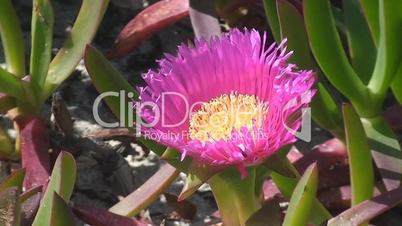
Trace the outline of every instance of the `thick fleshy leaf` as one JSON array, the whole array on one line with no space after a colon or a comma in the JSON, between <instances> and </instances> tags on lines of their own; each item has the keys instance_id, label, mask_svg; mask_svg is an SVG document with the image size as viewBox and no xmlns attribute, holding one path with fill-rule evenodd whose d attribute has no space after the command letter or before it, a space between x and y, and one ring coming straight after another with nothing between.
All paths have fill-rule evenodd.
<instances>
[{"instance_id":1,"label":"thick fleshy leaf","mask_svg":"<svg viewBox=\"0 0 402 226\"><path fill-rule=\"evenodd\" d=\"M178 199L179 201L187 199L189 197L195 192L204 184L206 180L201 180L200 178L193 174L187 174L186 177L185 183L181 192L178 197ZM208 177L207 179L209 179Z\"/></svg>"},{"instance_id":2,"label":"thick fleshy leaf","mask_svg":"<svg viewBox=\"0 0 402 226\"><path fill-rule=\"evenodd\" d=\"M16 187L10 187L0 192L0 225L9 226L19 226L20 218L20 207L19 194L20 188Z\"/></svg>"},{"instance_id":3,"label":"thick fleshy leaf","mask_svg":"<svg viewBox=\"0 0 402 226\"><path fill-rule=\"evenodd\" d=\"M379 170L387 190L391 190L401 186L402 176L402 153L400 144L395 135L383 117L380 116L372 118L362 118L361 120L368 138L368 140L372 155L376 165Z\"/></svg>"},{"instance_id":4,"label":"thick fleshy leaf","mask_svg":"<svg viewBox=\"0 0 402 226\"><path fill-rule=\"evenodd\" d=\"M280 226L281 224L281 212L279 204L277 200L273 199L272 199L263 204L263 206L247 220L246 225L247 226Z\"/></svg>"},{"instance_id":5,"label":"thick fleshy leaf","mask_svg":"<svg viewBox=\"0 0 402 226\"><path fill-rule=\"evenodd\" d=\"M11 140L10 138L4 129L0 126L0 158L18 159L18 154L15 152L14 145Z\"/></svg>"},{"instance_id":6,"label":"thick fleshy leaf","mask_svg":"<svg viewBox=\"0 0 402 226\"><path fill-rule=\"evenodd\" d=\"M307 35L303 16L295 6L288 1L282 0L277 0L277 5L280 27L281 39L287 38L287 45L289 49L294 52L291 58L289 59L291 63L295 63L300 68L308 70L316 70L316 65L310 51L309 41ZM320 81L320 76L317 87L318 91L312 103L312 117L320 126L328 130L333 134L341 139L344 137L343 132L341 113L337 105L328 90Z\"/></svg>"},{"instance_id":7,"label":"thick fleshy leaf","mask_svg":"<svg viewBox=\"0 0 402 226\"><path fill-rule=\"evenodd\" d=\"M303 225L307 225L309 218L313 205L318 186L318 170L316 164L311 164L313 165L309 166L299 181L294 190L291 197L288 209L287 210L283 224L284 226Z\"/></svg>"},{"instance_id":8,"label":"thick fleshy leaf","mask_svg":"<svg viewBox=\"0 0 402 226\"><path fill-rule=\"evenodd\" d=\"M74 225L74 219L70 209L67 204L65 200L55 192L53 190L53 193L51 197L51 209L50 216L46 219L49 221L42 221L42 222L41 226L70 226Z\"/></svg>"},{"instance_id":9,"label":"thick fleshy leaf","mask_svg":"<svg viewBox=\"0 0 402 226\"><path fill-rule=\"evenodd\" d=\"M402 21L402 2L397 0L390 0L388 1L379 1L379 18L380 32L377 56L375 65L372 77L368 85L368 87L375 98L374 106L372 107L381 109L383 99L394 77L401 62L402 56L402 45L399 38L402 36L402 31L400 28Z\"/></svg>"},{"instance_id":10,"label":"thick fleshy leaf","mask_svg":"<svg viewBox=\"0 0 402 226\"><path fill-rule=\"evenodd\" d=\"M391 191L389 191L373 198L371 200L367 200L349 209L348 209L328 222L328 226L336 226L340 225L345 226L349 226L360 225L366 223L375 217L378 216L386 211L402 202L402 186Z\"/></svg>"},{"instance_id":11,"label":"thick fleshy leaf","mask_svg":"<svg viewBox=\"0 0 402 226\"><path fill-rule=\"evenodd\" d=\"M271 32L276 42L280 42L281 38L281 34L279 20L277 9L277 1L275 0L263 0L264 6L265 11L268 22L269 23Z\"/></svg>"},{"instance_id":12,"label":"thick fleshy leaf","mask_svg":"<svg viewBox=\"0 0 402 226\"><path fill-rule=\"evenodd\" d=\"M108 58L120 57L129 53L139 46L141 42L149 38L155 33L163 28L168 26L189 15L189 0L161 0L146 8L127 24L120 33L117 38L114 46L107 54Z\"/></svg>"},{"instance_id":13,"label":"thick fleshy leaf","mask_svg":"<svg viewBox=\"0 0 402 226\"><path fill-rule=\"evenodd\" d=\"M19 99L23 99L25 95L25 93L24 89L22 85L22 81L1 67L0 68L0 92L2 92Z\"/></svg>"},{"instance_id":14,"label":"thick fleshy leaf","mask_svg":"<svg viewBox=\"0 0 402 226\"><path fill-rule=\"evenodd\" d=\"M0 192L2 192L11 187L16 187L20 190L18 191L22 191L22 187L25 174L25 170L24 169L20 169L15 171L1 182L0 185Z\"/></svg>"},{"instance_id":15,"label":"thick fleshy leaf","mask_svg":"<svg viewBox=\"0 0 402 226\"><path fill-rule=\"evenodd\" d=\"M328 90L322 82L318 82L317 87L317 92L311 104L311 111L313 120L320 126L325 129L332 133L335 137L343 141L345 138L344 130L342 120L342 115L340 109L332 96Z\"/></svg>"},{"instance_id":16,"label":"thick fleshy leaf","mask_svg":"<svg viewBox=\"0 0 402 226\"><path fill-rule=\"evenodd\" d=\"M391 87L394 95L398 102L402 105L402 63L401 63L397 71L394 79L392 83L391 82Z\"/></svg>"},{"instance_id":17,"label":"thick fleshy leaf","mask_svg":"<svg viewBox=\"0 0 402 226\"><path fill-rule=\"evenodd\" d=\"M266 167L274 172L275 172L287 177L295 177L299 174L287 158L283 159L277 155L272 155L263 163Z\"/></svg>"},{"instance_id":18,"label":"thick fleshy leaf","mask_svg":"<svg viewBox=\"0 0 402 226\"><path fill-rule=\"evenodd\" d=\"M305 23L312 51L320 67L331 83L343 94L350 99L361 114L374 114L370 111L375 110L367 106L368 90L353 69L348 60L335 25L335 21L331 10L331 6L329 0L307 0L303 2Z\"/></svg>"},{"instance_id":19,"label":"thick fleshy leaf","mask_svg":"<svg viewBox=\"0 0 402 226\"><path fill-rule=\"evenodd\" d=\"M222 169L211 167L206 166L203 164L199 164L199 163L188 158L185 158L182 162L179 157L175 160L171 159L172 160L168 161L173 163L175 167L186 173L186 179L185 184L178 198L179 201L186 199L191 196L195 192L196 192L201 185L202 185L209 179L219 172ZM177 151L174 152L178 153Z\"/></svg>"},{"instance_id":20,"label":"thick fleshy leaf","mask_svg":"<svg viewBox=\"0 0 402 226\"><path fill-rule=\"evenodd\" d=\"M143 223L137 220L116 214L103 209L100 209L94 206L84 205L80 204L74 206L73 211L79 218L92 226L145 226L150 224Z\"/></svg>"},{"instance_id":21,"label":"thick fleshy leaf","mask_svg":"<svg viewBox=\"0 0 402 226\"><path fill-rule=\"evenodd\" d=\"M68 202L71 196L74 187L76 175L76 164L74 159L72 155L67 152L62 151L59 155L55 163L50 179L49 184L42 199L40 207L34 221L33 225L36 226L49 225L49 222L53 222L53 215L56 214L53 209L56 204L55 208L59 208L63 209L62 204L58 198L55 198L55 191L66 202Z\"/></svg>"},{"instance_id":22,"label":"thick fleshy leaf","mask_svg":"<svg viewBox=\"0 0 402 226\"><path fill-rule=\"evenodd\" d=\"M103 99L108 105L116 117L120 119L120 123L129 127L133 127L133 121L135 117L133 114L133 109L129 109L128 104L138 99L138 95L136 91L124 78L111 64L110 62L106 60L100 52L91 46L87 46L86 49L84 58L86 67L88 71L94 85L100 93L105 94L109 93L109 95L105 95ZM129 98L128 94L133 94ZM131 123L127 122L131 120ZM124 99L122 102L122 97Z\"/></svg>"},{"instance_id":23,"label":"thick fleshy leaf","mask_svg":"<svg viewBox=\"0 0 402 226\"><path fill-rule=\"evenodd\" d=\"M36 186L38 187L34 187L26 191L20 195L20 199L22 203L23 202L27 200L36 194L42 191L43 186Z\"/></svg>"},{"instance_id":24,"label":"thick fleshy leaf","mask_svg":"<svg viewBox=\"0 0 402 226\"><path fill-rule=\"evenodd\" d=\"M133 101L138 99L138 93L99 51L90 46L87 46L84 58L85 64L94 85L99 92L105 95L103 99L107 104L121 124L126 126L132 133L133 123L136 117L133 111L129 107L134 105ZM167 148L152 141L140 138L139 136L137 140L143 144L158 155L162 155Z\"/></svg>"},{"instance_id":25,"label":"thick fleshy leaf","mask_svg":"<svg viewBox=\"0 0 402 226\"><path fill-rule=\"evenodd\" d=\"M379 24L379 1L377 0L360 0L361 6L364 11L365 17L370 28L372 37L373 37L375 43L376 43L378 46L380 29Z\"/></svg>"},{"instance_id":26,"label":"thick fleshy leaf","mask_svg":"<svg viewBox=\"0 0 402 226\"><path fill-rule=\"evenodd\" d=\"M248 167L247 177L241 178L237 169L233 167L229 167L207 181L211 188L217 204L222 221L224 225L245 225L246 221L261 207L261 205L258 199L255 195L255 167Z\"/></svg>"},{"instance_id":27,"label":"thick fleshy leaf","mask_svg":"<svg viewBox=\"0 0 402 226\"><path fill-rule=\"evenodd\" d=\"M12 4L12 0L2 0L0 3L0 34L8 71L18 77L23 77L25 74L25 65L24 46L24 42L21 28L20 27L20 23L15 10Z\"/></svg>"},{"instance_id":28,"label":"thick fleshy leaf","mask_svg":"<svg viewBox=\"0 0 402 226\"><path fill-rule=\"evenodd\" d=\"M298 182L298 179L294 178L287 177L277 173L273 172L271 176L274 182L282 194L285 198L290 199L295 188ZM318 225L330 218L332 218L330 214L325 208L318 200L319 199L315 199L313 202L313 207L312 207L315 211L311 214L309 222L314 225ZM298 177L300 176L299 174Z\"/></svg>"},{"instance_id":29,"label":"thick fleshy leaf","mask_svg":"<svg viewBox=\"0 0 402 226\"><path fill-rule=\"evenodd\" d=\"M44 89L42 95L42 100L45 100L74 70L84 54L85 46L89 44L94 36L106 10L109 0L101 0L95 1L87 0L83 0L81 8L69 35L64 44L52 61L51 61L45 83Z\"/></svg>"},{"instance_id":30,"label":"thick fleshy leaf","mask_svg":"<svg viewBox=\"0 0 402 226\"><path fill-rule=\"evenodd\" d=\"M31 81L37 94L40 95L41 88L45 81L49 67L49 63L51 59L51 55L53 36L53 31L54 17L53 10L51 4L49 0L34 0L33 3L32 19L31 24L31 43L30 68L30 74L32 77Z\"/></svg>"},{"instance_id":31,"label":"thick fleshy leaf","mask_svg":"<svg viewBox=\"0 0 402 226\"><path fill-rule=\"evenodd\" d=\"M359 0L343 0L344 15L344 19L347 31L346 36L348 40L349 54L352 64L356 72L364 83L367 84L370 78L373 71L375 59L376 52L376 48L374 43L368 26L363 14L360 4Z\"/></svg>"},{"instance_id":32,"label":"thick fleshy leaf","mask_svg":"<svg viewBox=\"0 0 402 226\"><path fill-rule=\"evenodd\" d=\"M315 63L310 53L310 48L306 31L304 21L303 15L297 10L295 6L288 1L284 0L277 0L277 7L280 25L281 39L288 38L287 45L288 49L293 52L293 54L289 61L296 64L303 69L311 69L315 67Z\"/></svg>"},{"instance_id":33,"label":"thick fleshy leaf","mask_svg":"<svg viewBox=\"0 0 402 226\"><path fill-rule=\"evenodd\" d=\"M347 147L352 192L352 206L357 204L372 197L374 189L374 174L371 155L366 135L362 124L356 112L350 104L343 104L343 112L345 124L346 141Z\"/></svg>"},{"instance_id":34,"label":"thick fleshy leaf","mask_svg":"<svg viewBox=\"0 0 402 226\"><path fill-rule=\"evenodd\" d=\"M204 38L208 39L214 36L219 36L221 32L220 26L215 8L215 0L205 0L201 1L197 0L189 0L190 6L189 12L193 30L197 38Z\"/></svg>"},{"instance_id":35,"label":"thick fleshy leaf","mask_svg":"<svg viewBox=\"0 0 402 226\"><path fill-rule=\"evenodd\" d=\"M26 117L22 116L15 119L19 128L20 142L21 155L22 161L22 166L26 171L24 182L24 188L27 189L41 185L46 185L48 181L50 172L50 163L48 150L49 146L48 136L46 130L45 125L43 121L40 117Z\"/></svg>"},{"instance_id":36,"label":"thick fleshy leaf","mask_svg":"<svg viewBox=\"0 0 402 226\"><path fill-rule=\"evenodd\" d=\"M158 198L161 193L176 179L180 172L169 164L165 164L149 179L140 187L132 193L116 204L109 209L110 212L121 215L126 216L134 216L149 205Z\"/></svg>"}]
</instances>

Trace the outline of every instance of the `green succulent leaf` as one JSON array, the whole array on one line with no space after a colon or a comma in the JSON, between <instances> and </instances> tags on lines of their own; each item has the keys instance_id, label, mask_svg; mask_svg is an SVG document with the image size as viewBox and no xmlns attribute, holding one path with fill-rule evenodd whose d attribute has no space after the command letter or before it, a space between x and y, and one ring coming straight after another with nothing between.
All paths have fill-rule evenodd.
<instances>
[{"instance_id":1,"label":"green succulent leaf","mask_svg":"<svg viewBox=\"0 0 402 226\"><path fill-rule=\"evenodd\" d=\"M271 30L272 35L273 34L275 41L280 42L281 38L280 27L278 16L276 0L263 0L264 7L266 16L268 20L269 25Z\"/></svg>"},{"instance_id":2,"label":"green succulent leaf","mask_svg":"<svg viewBox=\"0 0 402 226\"><path fill-rule=\"evenodd\" d=\"M255 194L255 167L248 167L248 174L245 178L241 178L238 170L233 167L230 167L217 174L207 181L209 185L210 185L221 215L222 221L225 225L230 225L237 226L244 225L246 222L261 206Z\"/></svg>"},{"instance_id":3,"label":"green succulent leaf","mask_svg":"<svg viewBox=\"0 0 402 226\"><path fill-rule=\"evenodd\" d=\"M41 88L45 82L48 71L49 63L51 59L52 42L53 38L53 32L54 18L53 9L49 0L34 0L33 3L32 19L31 24L31 35L32 33L31 43L30 74L32 77L31 81L37 94L40 95Z\"/></svg>"},{"instance_id":4,"label":"green succulent leaf","mask_svg":"<svg viewBox=\"0 0 402 226\"><path fill-rule=\"evenodd\" d=\"M41 226L69 226L74 225L74 219L72 213L65 200L59 195L55 192L54 191L51 197L51 210L49 218L47 218L48 222L42 222L46 224L41 224Z\"/></svg>"},{"instance_id":5,"label":"green succulent leaf","mask_svg":"<svg viewBox=\"0 0 402 226\"><path fill-rule=\"evenodd\" d=\"M128 107L130 103L133 107L133 100L138 100L138 94L136 91L124 78L100 52L91 46L87 46L84 58L86 67L96 88L101 94L106 96L103 99L108 105L116 117L120 119L120 123L132 129L135 118L135 114L133 114L133 110ZM129 92L133 96L128 97Z\"/></svg>"},{"instance_id":6,"label":"green succulent leaf","mask_svg":"<svg viewBox=\"0 0 402 226\"><path fill-rule=\"evenodd\" d=\"M394 79L391 85L392 90L395 97L399 103L400 104L402 105L402 63L401 63L397 71Z\"/></svg>"},{"instance_id":7,"label":"green succulent leaf","mask_svg":"<svg viewBox=\"0 0 402 226\"><path fill-rule=\"evenodd\" d=\"M294 5L292 5L289 1L283 0L277 0L277 7L279 19L281 39L287 38L287 46L289 50L293 51L293 55L289 60L290 63L294 63L298 65L301 69L311 69L315 68L315 63L312 57L310 52L310 48L306 31L304 23L304 18Z\"/></svg>"},{"instance_id":8,"label":"green succulent leaf","mask_svg":"<svg viewBox=\"0 0 402 226\"><path fill-rule=\"evenodd\" d=\"M317 68L314 60L311 55L308 37L306 31L303 15L297 10L297 8L288 1L282 0L277 0L277 5L282 39L287 37L287 47L293 51L293 56L288 60L292 63L294 63L302 69L309 70L318 70L317 74L321 74ZM327 89L321 81L324 80L319 76L319 80L317 87L318 90L312 103L312 117L320 126L328 130L340 139L344 138L341 113L337 105Z\"/></svg>"},{"instance_id":9,"label":"green succulent leaf","mask_svg":"<svg viewBox=\"0 0 402 226\"><path fill-rule=\"evenodd\" d=\"M343 112L345 123L346 142L347 146L350 176L351 182L351 204L355 205L365 200L369 199L373 196L374 186L374 174L371 155L366 135L362 124L358 115L350 104L343 104Z\"/></svg>"},{"instance_id":10,"label":"green succulent leaf","mask_svg":"<svg viewBox=\"0 0 402 226\"><path fill-rule=\"evenodd\" d=\"M277 170L271 173L271 177L274 182L282 194L285 198L290 199L297 185L300 178L300 175L289 161L288 159L280 159L277 161L282 161L281 165L285 166L286 165L288 166L290 171L294 172L294 175L291 177L283 176L288 174ZM309 222L314 225L319 225L323 222L332 217L330 214L320 202L318 199L314 199L312 208L315 210L310 216Z\"/></svg>"},{"instance_id":11,"label":"green succulent leaf","mask_svg":"<svg viewBox=\"0 0 402 226\"><path fill-rule=\"evenodd\" d=\"M16 13L11 0L2 0L0 3L0 34L5 57L7 66L7 70L14 75L18 77L23 77L25 74L25 65L24 46L24 42L19 20Z\"/></svg>"},{"instance_id":12,"label":"green succulent leaf","mask_svg":"<svg viewBox=\"0 0 402 226\"><path fill-rule=\"evenodd\" d=\"M25 174L25 170L24 169L20 169L15 171L3 180L0 184L0 192L2 192L9 188L14 187L18 188L20 192L21 190L22 192L22 186Z\"/></svg>"},{"instance_id":13,"label":"green succulent leaf","mask_svg":"<svg viewBox=\"0 0 402 226\"><path fill-rule=\"evenodd\" d=\"M292 194L288 208L284 219L283 226L306 225L308 224L309 217L312 212L312 209L314 202L318 186L318 170L315 163L308 167L296 186Z\"/></svg>"},{"instance_id":14,"label":"green succulent leaf","mask_svg":"<svg viewBox=\"0 0 402 226\"><path fill-rule=\"evenodd\" d=\"M0 67L0 92L2 92L19 99L24 99L25 93L25 91L22 84L22 81L18 78L4 69Z\"/></svg>"},{"instance_id":15,"label":"green succulent leaf","mask_svg":"<svg viewBox=\"0 0 402 226\"><path fill-rule=\"evenodd\" d=\"M67 152L61 152L58 157L55 163L50 179L50 181L42 199L40 207L32 225L36 226L55 225L50 223L56 221L55 216L57 219L57 214L62 214L64 216L66 216L64 212L65 207L61 206L59 198L55 198L55 193L61 197L65 201L63 202L68 202L71 196L74 187L76 175L76 164L74 159L72 155ZM57 211L62 211L59 213ZM68 219L65 220L68 222Z\"/></svg>"},{"instance_id":16,"label":"green succulent leaf","mask_svg":"<svg viewBox=\"0 0 402 226\"><path fill-rule=\"evenodd\" d=\"M370 96L368 94L368 90L355 72L349 62L346 54L343 48L340 37L336 29L335 22L332 12L329 0L307 0L303 2L305 23L312 51L321 69L332 84L343 94L351 100L361 115L372 115L377 113L373 112L369 105Z\"/></svg>"},{"instance_id":17,"label":"green succulent leaf","mask_svg":"<svg viewBox=\"0 0 402 226\"><path fill-rule=\"evenodd\" d=\"M349 55L353 66L356 72L360 77L363 83L367 84L372 74L374 66L376 53L376 48L374 43L368 26L363 14L362 10L360 6L359 0L343 0L344 15L345 19L344 18L345 24L347 29L346 34L348 42L349 51Z\"/></svg>"},{"instance_id":18,"label":"green succulent leaf","mask_svg":"<svg viewBox=\"0 0 402 226\"><path fill-rule=\"evenodd\" d=\"M116 118L120 120L120 124L124 125L133 132L135 132L133 128L133 123L136 117L135 112L131 111L130 106L133 108L133 100L138 100L138 93L124 78L100 52L91 46L87 46L84 57L84 62L92 81L98 92L105 96L102 98L113 112ZM138 137L138 141L142 143L151 150L160 156L166 151L166 147L160 145L153 141ZM132 97L127 95L132 94Z\"/></svg>"},{"instance_id":19,"label":"green succulent leaf","mask_svg":"<svg viewBox=\"0 0 402 226\"><path fill-rule=\"evenodd\" d=\"M92 40L102 19L108 4L110 0L101 0L95 1L87 0L83 0L81 8L69 35L63 46L51 62L49 68L45 83L44 89L42 95L42 100L44 100L72 73L84 54L85 48Z\"/></svg>"},{"instance_id":20,"label":"green succulent leaf","mask_svg":"<svg viewBox=\"0 0 402 226\"><path fill-rule=\"evenodd\" d=\"M371 154L380 173L383 181L387 190L391 190L401 186L402 176L402 153L400 144L398 140L392 130L383 117L380 116L372 118L362 118L361 120L368 138L369 146L371 150Z\"/></svg>"},{"instance_id":21,"label":"green succulent leaf","mask_svg":"<svg viewBox=\"0 0 402 226\"><path fill-rule=\"evenodd\" d=\"M372 77L368 85L369 90L375 96L374 108L381 109L382 102L389 87L397 71L402 59L402 44L400 40L402 36L402 31L401 27L402 21L402 1L394 0L387 1L379 1L379 21L380 31L378 49L377 57Z\"/></svg>"},{"instance_id":22,"label":"green succulent leaf","mask_svg":"<svg viewBox=\"0 0 402 226\"><path fill-rule=\"evenodd\" d=\"M380 29L379 22L379 0L360 0L360 3L362 8L364 12L365 17L371 31L371 34L373 39L376 44L378 47Z\"/></svg>"}]
</instances>

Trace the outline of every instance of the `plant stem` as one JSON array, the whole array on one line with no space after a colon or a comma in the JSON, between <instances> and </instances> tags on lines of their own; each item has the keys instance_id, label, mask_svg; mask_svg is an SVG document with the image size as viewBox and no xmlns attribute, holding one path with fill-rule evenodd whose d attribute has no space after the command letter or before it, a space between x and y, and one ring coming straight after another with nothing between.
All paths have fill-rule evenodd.
<instances>
[{"instance_id":1,"label":"plant stem","mask_svg":"<svg viewBox=\"0 0 402 226\"><path fill-rule=\"evenodd\" d=\"M220 173L211 178L208 182L211 187L219 209L222 221L226 226L244 226L249 217L258 210L261 206L255 194L255 168L250 168L248 171L248 176L242 180L236 169L231 168Z\"/></svg>"}]
</instances>

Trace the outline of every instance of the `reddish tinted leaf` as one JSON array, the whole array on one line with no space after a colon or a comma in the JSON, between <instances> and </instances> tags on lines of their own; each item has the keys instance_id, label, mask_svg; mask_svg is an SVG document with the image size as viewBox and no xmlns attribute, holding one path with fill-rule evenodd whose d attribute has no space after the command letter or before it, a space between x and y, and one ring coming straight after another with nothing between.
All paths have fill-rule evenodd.
<instances>
[{"instance_id":1,"label":"reddish tinted leaf","mask_svg":"<svg viewBox=\"0 0 402 226\"><path fill-rule=\"evenodd\" d=\"M36 186L45 185L48 181L50 173L50 167L49 156L48 152L49 146L48 135L47 135L44 123L41 118L37 117L19 117L15 119L19 127L20 133L20 142L22 162L22 166L26 169L26 173L24 181L24 185L25 189L29 189Z\"/></svg>"},{"instance_id":2,"label":"reddish tinted leaf","mask_svg":"<svg viewBox=\"0 0 402 226\"><path fill-rule=\"evenodd\" d=\"M347 210L342 213L336 217L328 221L328 226L339 226L337 225L348 226L359 225L365 223L393 207L402 202L402 187L392 190L381 195L375 197L370 200L366 200Z\"/></svg>"},{"instance_id":3,"label":"reddish tinted leaf","mask_svg":"<svg viewBox=\"0 0 402 226\"><path fill-rule=\"evenodd\" d=\"M62 202L57 199L60 197L55 197L55 195L59 196L63 198L65 203L68 202L72 194L75 182L76 174L76 164L73 156L69 152L61 151L54 165L50 179L49 183L43 196L40 207L34 221L32 225L34 226L51 225L56 225L50 223L57 219L57 217L61 217L57 214L62 214L62 216L68 217L68 214L66 212L60 213L55 212L56 209L66 209Z\"/></svg>"},{"instance_id":4,"label":"reddish tinted leaf","mask_svg":"<svg viewBox=\"0 0 402 226\"><path fill-rule=\"evenodd\" d=\"M129 216L133 216L153 202L154 200L158 198L161 193L176 179L180 171L168 164L165 164L148 180L139 188L115 205L110 208L109 211L120 215Z\"/></svg>"},{"instance_id":5,"label":"reddish tinted leaf","mask_svg":"<svg viewBox=\"0 0 402 226\"><path fill-rule=\"evenodd\" d=\"M148 7L141 12L125 26L117 38L116 43L112 49L107 54L108 58L120 57L126 55L139 46L141 42L145 40L161 29L170 25L189 15L189 0L162 0Z\"/></svg>"},{"instance_id":6,"label":"reddish tinted leaf","mask_svg":"<svg viewBox=\"0 0 402 226\"><path fill-rule=\"evenodd\" d=\"M34 187L26 191L20 195L20 199L22 203L23 202L30 198L36 194L42 191L43 186L37 186L35 187Z\"/></svg>"},{"instance_id":7,"label":"reddish tinted leaf","mask_svg":"<svg viewBox=\"0 0 402 226\"><path fill-rule=\"evenodd\" d=\"M103 209L100 209L93 206L85 205L77 205L73 208L73 212L81 219L87 223L93 226L145 226L149 225L149 224L130 218L115 214Z\"/></svg>"}]
</instances>

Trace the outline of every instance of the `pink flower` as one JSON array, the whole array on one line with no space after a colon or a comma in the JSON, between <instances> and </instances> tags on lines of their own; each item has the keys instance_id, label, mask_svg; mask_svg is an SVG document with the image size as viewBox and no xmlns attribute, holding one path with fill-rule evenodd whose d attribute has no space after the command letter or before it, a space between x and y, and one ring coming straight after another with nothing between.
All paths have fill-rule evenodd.
<instances>
[{"instance_id":1,"label":"pink flower","mask_svg":"<svg viewBox=\"0 0 402 226\"><path fill-rule=\"evenodd\" d=\"M296 65L286 63L292 52L287 53L285 47L286 39L277 47L274 43L266 50L266 33L262 38L256 30L235 30L210 40L196 40L194 46L179 45L177 56L167 55L159 63L158 71L150 71L142 75L148 86L140 88L141 109L141 118L146 122L152 124L151 128L143 125L140 132L145 136L178 150L184 156L188 155L204 164L218 166L238 166L244 173L244 167L258 164L286 144L293 143L296 139L292 130L298 130L301 124L300 115L300 109L308 105L314 92L311 88L315 80L312 71L305 71L297 70Z\"/></svg>"}]
</instances>

